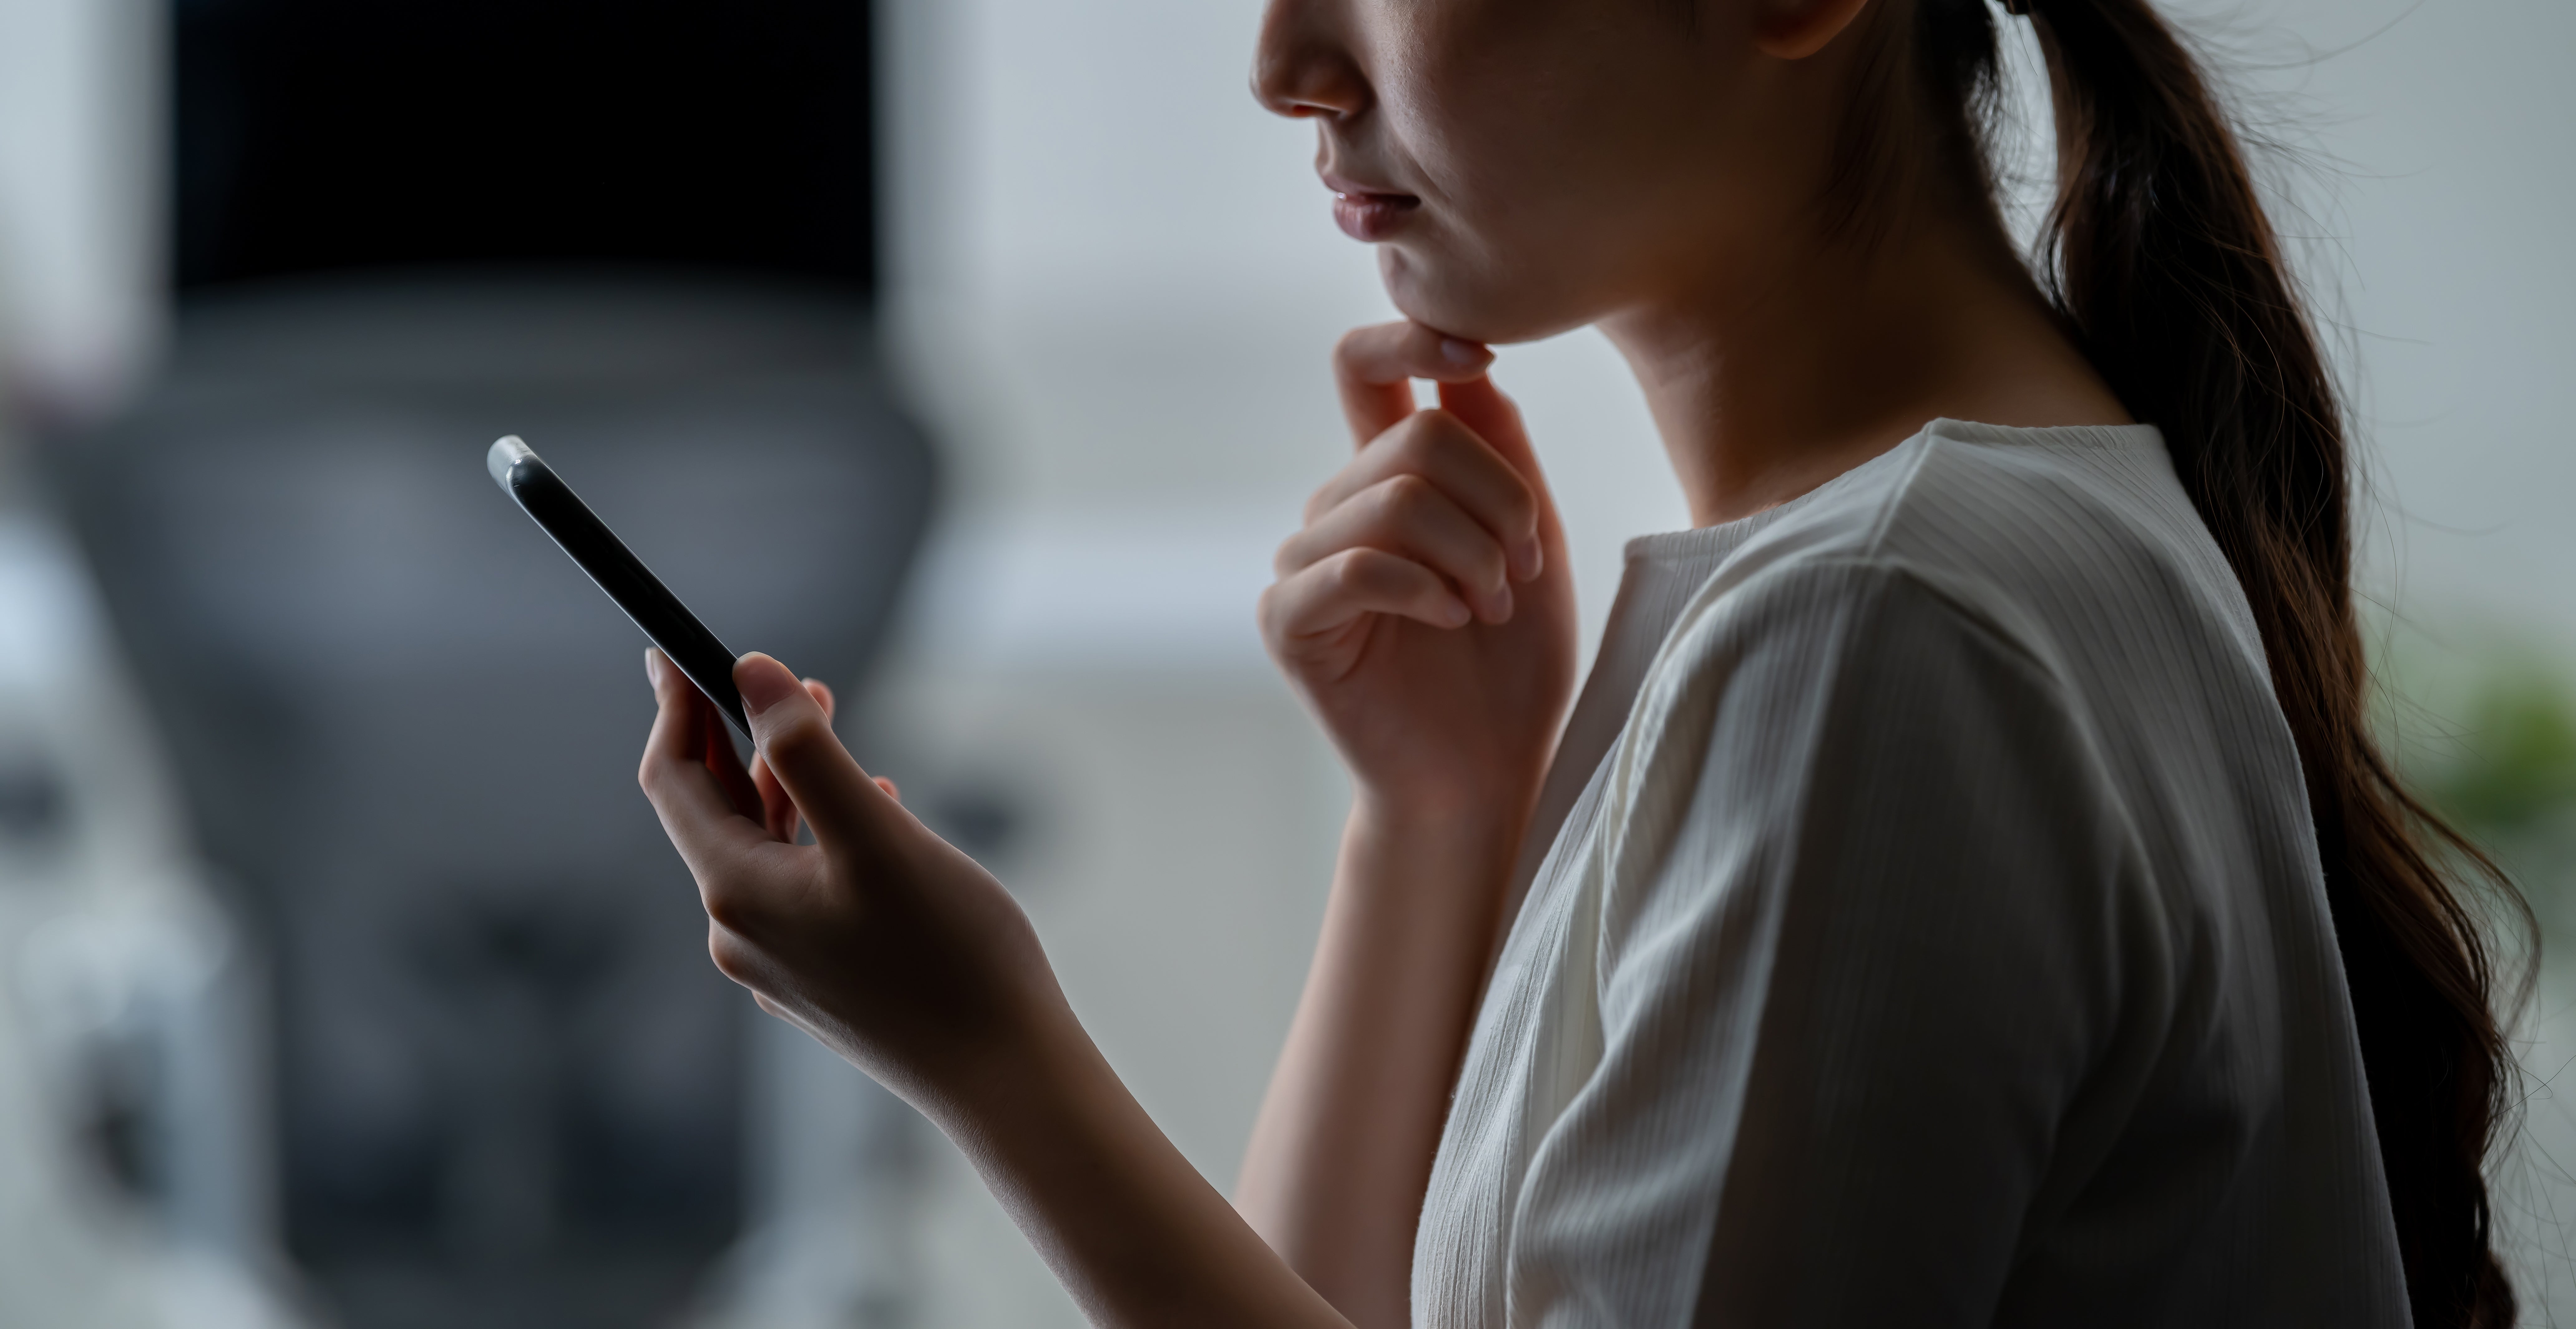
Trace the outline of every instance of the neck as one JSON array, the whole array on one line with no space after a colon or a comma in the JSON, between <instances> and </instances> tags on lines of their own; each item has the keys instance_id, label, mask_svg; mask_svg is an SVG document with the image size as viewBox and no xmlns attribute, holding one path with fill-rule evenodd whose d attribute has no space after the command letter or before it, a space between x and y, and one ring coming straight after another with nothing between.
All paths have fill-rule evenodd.
<instances>
[{"instance_id":1,"label":"neck","mask_svg":"<svg viewBox=\"0 0 2576 1329\"><path fill-rule=\"evenodd\" d=\"M1787 501L1900 444L1932 419L1945 416L2002 425L2124 424L2129 417L2057 321L1997 225L1982 217L1932 219L1871 246L1817 245L1767 276L1757 289L1722 292L1677 285L1687 295L1626 310L1600 323L1642 384L1696 526L1735 519Z\"/></svg>"}]
</instances>

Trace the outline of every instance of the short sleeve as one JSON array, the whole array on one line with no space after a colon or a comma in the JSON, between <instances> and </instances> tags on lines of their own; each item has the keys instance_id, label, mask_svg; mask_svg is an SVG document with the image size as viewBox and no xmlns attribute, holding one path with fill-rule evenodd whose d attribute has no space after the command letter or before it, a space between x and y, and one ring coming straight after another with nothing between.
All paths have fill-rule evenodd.
<instances>
[{"instance_id":1,"label":"short sleeve","mask_svg":"<svg viewBox=\"0 0 2576 1329\"><path fill-rule=\"evenodd\" d=\"M2139 933L2136 858L2085 733L2043 660L1924 577L1874 561L1778 568L1679 628L1609 774L1595 939L1599 1062L1537 1144L1509 1225L1507 1317L1514 1326L1982 1325L1990 1322L2069 1105L2110 1053Z\"/></svg>"}]
</instances>

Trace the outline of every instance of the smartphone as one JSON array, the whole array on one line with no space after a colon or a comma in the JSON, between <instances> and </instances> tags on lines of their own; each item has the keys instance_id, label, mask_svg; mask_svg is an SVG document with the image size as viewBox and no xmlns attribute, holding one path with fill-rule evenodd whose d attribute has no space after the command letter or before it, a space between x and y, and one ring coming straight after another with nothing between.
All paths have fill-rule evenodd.
<instances>
[{"instance_id":1,"label":"smartphone","mask_svg":"<svg viewBox=\"0 0 2576 1329\"><path fill-rule=\"evenodd\" d=\"M493 443L487 453L487 469L494 480L593 579L746 739L751 737L743 702L730 674L737 657L646 568L553 470L517 436L506 436Z\"/></svg>"}]
</instances>

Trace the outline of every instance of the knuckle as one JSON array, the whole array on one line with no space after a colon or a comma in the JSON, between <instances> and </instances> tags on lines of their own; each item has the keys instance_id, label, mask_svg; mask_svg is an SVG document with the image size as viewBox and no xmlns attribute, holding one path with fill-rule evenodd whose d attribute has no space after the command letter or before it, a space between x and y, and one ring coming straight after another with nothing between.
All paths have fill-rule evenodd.
<instances>
[{"instance_id":1,"label":"knuckle","mask_svg":"<svg viewBox=\"0 0 2576 1329\"><path fill-rule=\"evenodd\" d=\"M831 732L828 722L818 706L802 709L792 716L780 735L792 753L809 749L830 738Z\"/></svg>"},{"instance_id":2,"label":"knuckle","mask_svg":"<svg viewBox=\"0 0 2576 1329\"><path fill-rule=\"evenodd\" d=\"M1327 564L1332 586L1338 591L1347 593L1364 590L1375 580L1373 551L1363 548L1352 548L1336 554Z\"/></svg>"},{"instance_id":3,"label":"knuckle","mask_svg":"<svg viewBox=\"0 0 2576 1329\"><path fill-rule=\"evenodd\" d=\"M1430 482L1419 475L1407 472L1393 476L1382 482L1378 488L1378 499L1381 510L1389 517L1400 522L1418 518L1428 510L1437 494Z\"/></svg>"},{"instance_id":4,"label":"knuckle","mask_svg":"<svg viewBox=\"0 0 2576 1329\"><path fill-rule=\"evenodd\" d=\"M1412 592L1419 568L1404 557L1371 549L1357 551L1348 569L1348 579L1352 592L1356 595L1382 598L1401 597Z\"/></svg>"},{"instance_id":5,"label":"knuckle","mask_svg":"<svg viewBox=\"0 0 2576 1329\"><path fill-rule=\"evenodd\" d=\"M1439 448L1438 433L1425 425L1426 412L1416 411L1388 429L1372 446L1377 461L1400 472L1421 468L1436 459Z\"/></svg>"},{"instance_id":6,"label":"knuckle","mask_svg":"<svg viewBox=\"0 0 2576 1329\"><path fill-rule=\"evenodd\" d=\"M1406 441L1405 456L1416 468L1454 473L1484 464L1489 458L1490 450L1481 437L1455 416L1444 410L1432 408L1416 412L1407 420L1413 427Z\"/></svg>"},{"instance_id":7,"label":"knuckle","mask_svg":"<svg viewBox=\"0 0 2576 1329\"><path fill-rule=\"evenodd\" d=\"M748 944L732 931L720 923L711 922L708 932L708 951L715 968L729 980L748 986L754 970L754 957Z\"/></svg>"},{"instance_id":8,"label":"knuckle","mask_svg":"<svg viewBox=\"0 0 2576 1329\"><path fill-rule=\"evenodd\" d=\"M1457 416L1446 409L1434 406L1418 411L1408 418L1414 425L1423 447L1430 448L1452 448L1461 443L1479 441L1477 435Z\"/></svg>"},{"instance_id":9,"label":"knuckle","mask_svg":"<svg viewBox=\"0 0 2576 1329\"><path fill-rule=\"evenodd\" d=\"M1257 624L1258 631L1267 652L1276 657L1282 656L1300 636L1306 623L1300 613L1286 605L1284 601L1273 601L1265 604Z\"/></svg>"},{"instance_id":10,"label":"knuckle","mask_svg":"<svg viewBox=\"0 0 2576 1329\"><path fill-rule=\"evenodd\" d=\"M738 932L751 924L754 912L750 892L737 883L721 876L707 882L702 891L702 902L712 925L729 932Z\"/></svg>"},{"instance_id":11,"label":"knuckle","mask_svg":"<svg viewBox=\"0 0 2576 1329\"><path fill-rule=\"evenodd\" d=\"M795 764L812 755L821 744L833 740L830 728L817 709L810 709L785 717L760 745L762 755L773 769L783 764Z\"/></svg>"},{"instance_id":12,"label":"knuckle","mask_svg":"<svg viewBox=\"0 0 2576 1329\"><path fill-rule=\"evenodd\" d=\"M650 803L658 809L669 798L682 794L684 790L674 785L675 780L684 779L687 768L676 764L666 756L650 752L640 761L637 771L638 785Z\"/></svg>"}]
</instances>

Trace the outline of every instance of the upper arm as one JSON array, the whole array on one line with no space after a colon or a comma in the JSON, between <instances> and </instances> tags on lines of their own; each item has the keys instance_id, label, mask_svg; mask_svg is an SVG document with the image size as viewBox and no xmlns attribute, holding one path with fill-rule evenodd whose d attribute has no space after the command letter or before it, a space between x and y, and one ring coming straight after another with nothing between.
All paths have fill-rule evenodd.
<instances>
[{"instance_id":1,"label":"upper arm","mask_svg":"<svg viewBox=\"0 0 2576 1329\"><path fill-rule=\"evenodd\" d=\"M1785 575L1702 639L1672 684L1648 695L1652 723L1622 760L1623 816L1607 846L1598 938L1599 1062L1533 1157L1514 1227L1514 1322L1577 1325L1983 1323L1989 1318L2067 1105L2098 1058L2115 1017L2125 837L2081 729L2045 670L1911 576L1849 564Z\"/></svg>"}]
</instances>

